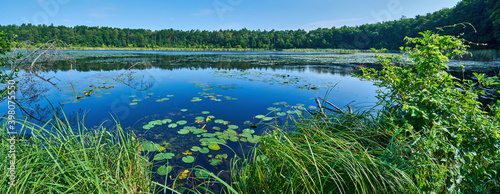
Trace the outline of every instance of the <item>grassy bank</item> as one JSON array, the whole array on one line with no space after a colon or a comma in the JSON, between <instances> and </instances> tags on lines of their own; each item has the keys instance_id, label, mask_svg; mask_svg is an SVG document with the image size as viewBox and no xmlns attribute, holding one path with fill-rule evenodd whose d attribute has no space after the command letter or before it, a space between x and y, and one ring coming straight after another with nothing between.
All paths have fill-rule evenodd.
<instances>
[{"instance_id":1,"label":"grassy bank","mask_svg":"<svg viewBox=\"0 0 500 194\"><path fill-rule=\"evenodd\" d=\"M148 193L153 187L151 180L151 166L147 157L141 155L139 149L141 144L135 139L133 134L126 134L118 123L114 129L106 129L102 127L94 129L88 129L83 124L73 129L66 121L57 119L43 126L26 123L22 124L23 128L14 130L19 133L28 133L25 136L9 136L3 124L0 133L0 143L2 150L0 167L2 176L0 180L0 193ZM11 150L11 145L15 145L15 178L16 184L13 188L7 183L12 180L6 175L12 173L8 169L13 158L6 154ZM15 142L8 140L15 137Z\"/></svg>"}]
</instances>

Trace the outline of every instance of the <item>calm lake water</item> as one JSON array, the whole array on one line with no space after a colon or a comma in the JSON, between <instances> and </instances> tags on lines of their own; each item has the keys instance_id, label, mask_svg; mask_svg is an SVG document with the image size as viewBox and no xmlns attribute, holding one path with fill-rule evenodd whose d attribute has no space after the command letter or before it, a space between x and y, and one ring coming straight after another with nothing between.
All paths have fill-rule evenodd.
<instances>
[{"instance_id":1,"label":"calm lake water","mask_svg":"<svg viewBox=\"0 0 500 194\"><path fill-rule=\"evenodd\" d=\"M85 117L85 123L88 128L96 127L102 124L106 127L114 127L116 119L126 130L130 130L150 143L151 151L156 149L151 156L158 155L158 145L163 153L173 153L172 159L157 158L158 166L168 164L176 170L201 165L215 172L228 168L228 162L231 157L255 145L260 135L272 124L281 124L288 118L316 109L315 97L321 97L340 107L350 105L356 110L367 110L375 105L377 88L370 82L360 80L352 75L360 65L374 64L374 58L367 54L346 55L338 54L278 52L175 52L153 51L74 51L65 53L77 59L73 62L59 62L39 71L38 75L48 79L51 83L42 81L34 75L22 72L17 97L25 110L16 110L26 116L31 114L33 122L47 121L52 118L54 109L61 117L60 106L73 124ZM1 103L0 110L7 110L6 103ZM191 162L189 156L193 156L195 161ZM213 144L218 144L219 149Z\"/></svg>"}]
</instances>

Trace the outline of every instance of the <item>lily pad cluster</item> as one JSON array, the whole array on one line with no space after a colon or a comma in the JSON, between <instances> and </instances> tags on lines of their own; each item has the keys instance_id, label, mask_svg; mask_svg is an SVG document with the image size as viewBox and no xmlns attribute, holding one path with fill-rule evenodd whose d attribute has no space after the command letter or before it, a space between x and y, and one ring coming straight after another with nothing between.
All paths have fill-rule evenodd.
<instances>
[{"instance_id":1,"label":"lily pad cluster","mask_svg":"<svg viewBox=\"0 0 500 194\"><path fill-rule=\"evenodd\" d=\"M157 120L151 121L147 124L143 126L143 129L149 130L150 129L157 125L161 125L166 124L172 122L172 120L170 119L165 119L161 120ZM170 128L170 125L169 126Z\"/></svg>"}]
</instances>

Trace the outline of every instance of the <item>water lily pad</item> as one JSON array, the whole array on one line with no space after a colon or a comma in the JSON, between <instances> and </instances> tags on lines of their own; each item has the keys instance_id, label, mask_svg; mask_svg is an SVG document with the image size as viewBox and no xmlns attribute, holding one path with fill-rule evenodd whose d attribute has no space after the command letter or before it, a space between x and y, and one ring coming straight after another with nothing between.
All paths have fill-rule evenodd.
<instances>
[{"instance_id":1,"label":"water lily pad","mask_svg":"<svg viewBox=\"0 0 500 194\"><path fill-rule=\"evenodd\" d=\"M217 144L212 144L214 145L209 145L208 148L212 150L216 150L214 151L220 150L220 146Z\"/></svg>"},{"instance_id":2,"label":"water lily pad","mask_svg":"<svg viewBox=\"0 0 500 194\"><path fill-rule=\"evenodd\" d=\"M273 117L266 117L262 118L262 121L269 121L273 119Z\"/></svg>"},{"instance_id":3,"label":"water lily pad","mask_svg":"<svg viewBox=\"0 0 500 194\"><path fill-rule=\"evenodd\" d=\"M248 142L253 143L258 143L259 142L261 137L256 135L252 136L254 137L249 136L251 137L247 137Z\"/></svg>"},{"instance_id":4,"label":"water lily pad","mask_svg":"<svg viewBox=\"0 0 500 194\"><path fill-rule=\"evenodd\" d=\"M314 106L308 106L309 109L316 109L318 107Z\"/></svg>"},{"instance_id":5,"label":"water lily pad","mask_svg":"<svg viewBox=\"0 0 500 194\"><path fill-rule=\"evenodd\" d=\"M176 155L173 153L158 153L160 154L156 154L154 157L154 160L162 160L167 159L171 159Z\"/></svg>"},{"instance_id":6,"label":"water lily pad","mask_svg":"<svg viewBox=\"0 0 500 194\"><path fill-rule=\"evenodd\" d=\"M164 176L168 174L172 171L173 168L170 166L162 166L158 168L156 172L158 174Z\"/></svg>"},{"instance_id":7,"label":"water lily pad","mask_svg":"<svg viewBox=\"0 0 500 194\"><path fill-rule=\"evenodd\" d=\"M278 116L284 116L288 115L284 112L279 112L275 114Z\"/></svg>"},{"instance_id":8,"label":"water lily pad","mask_svg":"<svg viewBox=\"0 0 500 194\"><path fill-rule=\"evenodd\" d=\"M256 116L255 117L255 118L260 119L267 117L264 115L258 115Z\"/></svg>"},{"instance_id":9,"label":"water lily pad","mask_svg":"<svg viewBox=\"0 0 500 194\"><path fill-rule=\"evenodd\" d=\"M205 114L209 114L211 112L207 111L203 111L200 113Z\"/></svg>"},{"instance_id":10,"label":"water lily pad","mask_svg":"<svg viewBox=\"0 0 500 194\"><path fill-rule=\"evenodd\" d=\"M281 109L282 108L272 107L268 107L267 110L272 111L280 111Z\"/></svg>"},{"instance_id":11,"label":"water lily pad","mask_svg":"<svg viewBox=\"0 0 500 194\"><path fill-rule=\"evenodd\" d=\"M148 93L148 95L153 95L155 93Z\"/></svg>"},{"instance_id":12,"label":"water lily pad","mask_svg":"<svg viewBox=\"0 0 500 194\"><path fill-rule=\"evenodd\" d=\"M168 97L173 97L175 95L165 95Z\"/></svg>"},{"instance_id":13,"label":"water lily pad","mask_svg":"<svg viewBox=\"0 0 500 194\"><path fill-rule=\"evenodd\" d=\"M216 127L216 126L211 129L215 130L217 130L215 131L222 129L220 127Z\"/></svg>"},{"instance_id":14,"label":"water lily pad","mask_svg":"<svg viewBox=\"0 0 500 194\"><path fill-rule=\"evenodd\" d=\"M152 142L143 142L142 145L142 150L145 151L153 152L158 150L161 146L158 144L156 144Z\"/></svg>"},{"instance_id":15,"label":"water lily pad","mask_svg":"<svg viewBox=\"0 0 500 194\"><path fill-rule=\"evenodd\" d=\"M215 158L220 159L227 159L228 155L226 154L217 154L215 157Z\"/></svg>"},{"instance_id":16,"label":"water lily pad","mask_svg":"<svg viewBox=\"0 0 500 194\"><path fill-rule=\"evenodd\" d=\"M224 123L224 120L220 119L218 119L213 122L220 124Z\"/></svg>"},{"instance_id":17,"label":"water lily pad","mask_svg":"<svg viewBox=\"0 0 500 194\"><path fill-rule=\"evenodd\" d=\"M196 152L196 151L200 151L201 149L201 148L197 146L193 146L191 149L191 151Z\"/></svg>"},{"instance_id":18,"label":"water lily pad","mask_svg":"<svg viewBox=\"0 0 500 194\"><path fill-rule=\"evenodd\" d=\"M199 152L204 154L209 153L209 149L207 147L203 147Z\"/></svg>"},{"instance_id":19,"label":"water lily pad","mask_svg":"<svg viewBox=\"0 0 500 194\"><path fill-rule=\"evenodd\" d=\"M182 158L182 161L186 163L193 163L195 159L193 156L186 156Z\"/></svg>"},{"instance_id":20,"label":"water lily pad","mask_svg":"<svg viewBox=\"0 0 500 194\"><path fill-rule=\"evenodd\" d=\"M186 129L182 129L177 132L180 134L188 134L190 131Z\"/></svg>"},{"instance_id":21,"label":"water lily pad","mask_svg":"<svg viewBox=\"0 0 500 194\"><path fill-rule=\"evenodd\" d=\"M200 129L197 128L197 129L192 130L193 134L201 134L205 132L206 132L206 130Z\"/></svg>"},{"instance_id":22,"label":"water lily pad","mask_svg":"<svg viewBox=\"0 0 500 194\"><path fill-rule=\"evenodd\" d=\"M251 123L252 122L248 121L246 121L242 124L247 125Z\"/></svg>"},{"instance_id":23,"label":"water lily pad","mask_svg":"<svg viewBox=\"0 0 500 194\"><path fill-rule=\"evenodd\" d=\"M137 96L135 95L130 95L129 97L133 98Z\"/></svg>"},{"instance_id":24,"label":"water lily pad","mask_svg":"<svg viewBox=\"0 0 500 194\"><path fill-rule=\"evenodd\" d=\"M182 120L175 122L179 125L183 125L187 124L187 121L183 120Z\"/></svg>"},{"instance_id":25,"label":"water lily pad","mask_svg":"<svg viewBox=\"0 0 500 194\"><path fill-rule=\"evenodd\" d=\"M196 120L204 120L205 118L201 116L199 116L194 119Z\"/></svg>"},{"instance_id":26,"label":"water lily pad","mask_svg":"<svg viewBox=\"0 0 500 194\"><path fill-rule=\"evenodd\" d=\"M208 160L210 161L210 165L214 166L218 165L222 163L222 160L218 159L210 159L212 160Z\"/></svg>"},{"instance_id":27,"label":"water lily pad","mask_svg":"<svg viewBox=\"0 0 500 194\"><path fill-rule=\"evenodd\" d=\"M177 124L173 123L172 123L168 125L169 128L173 128L177 127Z\"/></svg>"},{"instance_id":28,"label":"water lily pad","mask_svg":"<svg viewBox=\"0 0 500 194\"><path fill-rule=\"evenodd\" d=\"M153 127L155 126L151 124L146 124L148 125L144 125L143 128L144 129L148 130L152 128Z\"/></svg>"},{"instance_id":29,"label":"water lily pad","mask_svg":"<svg viewBox=\"0 0 500 194\"><path fill-rule=\"evenodd\" d=\"M230 137L229 140L233 142L236 142L240 139L238 137L234 136Z\"/></svg>"},{"instance_id":30,"label":"water lily pad","mask_svg":"<svg viewBox=\"0 0 500 194\"><path fill-rule=\"evenodd\" d=\"M128 105L137 105L138 103L137 102L133 102Z\"/></svg>"},{"instance_id":31,"label":"water lily pad","mask_svg":"<svg viewBox=\"0 0 500 194\"><path fill-rule=\"evenodd\" d=\"M205 137L210 137L208 138L213 137L217 136L213 133L203 133L202 136Z\"/></svg>"},{"instance_id":32,"label":"water lily pad","mask_svg":"<svg viewBox=\"0 0 500 194\"><path fill-rule=\"evenodd\" d=\"M188 109L182 109L179 111L184 112L188 111Z\"/></svg>"},{"instance_id":33,"label":"water lily pad","mask_svg":"<svg viewBox=\"0 0 500 194\"><path fill-rule=\"evenodd\" d=\"M236 125L228 125L228 129L234 129L232 130L236 129L240 128Z\"/></svg>"},{"instance_id":34,"label":"water lily pad","mask_svg":"<svg viewBox=\"0 0 500 194\"><path fill-rule=\"evenodd\" d=\"M172 120L170 119L163 119L162 122L164 124L172 122Z\"/></svg>"},{"instance_id":35,"label":"water lily pad","mask_svg":"<svg viewBox=\"0 0 500 194\"><path fill-rule=\"evenodd\" d=\"M245 138L241 138L240 141L243 142L247 142L249 141Z\"/></svg>"}]
</instances>

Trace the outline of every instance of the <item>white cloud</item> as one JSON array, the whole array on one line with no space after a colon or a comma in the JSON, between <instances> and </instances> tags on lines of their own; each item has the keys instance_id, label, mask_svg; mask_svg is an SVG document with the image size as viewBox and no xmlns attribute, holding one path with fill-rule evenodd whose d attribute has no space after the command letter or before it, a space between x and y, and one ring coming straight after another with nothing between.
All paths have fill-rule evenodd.
<instances>
[{"instance_id":1,"label":"white cloud","mask_svg":"<svg viewBox=\"0 0 500 194\"><path fill-rule=\"evenodd\" d=\"M210 15L214 13L214 11L210 9L200 9L198 12L194 13L193 13L190 15L197 16L203 16Z\"/></svg>"}]
</instances>

